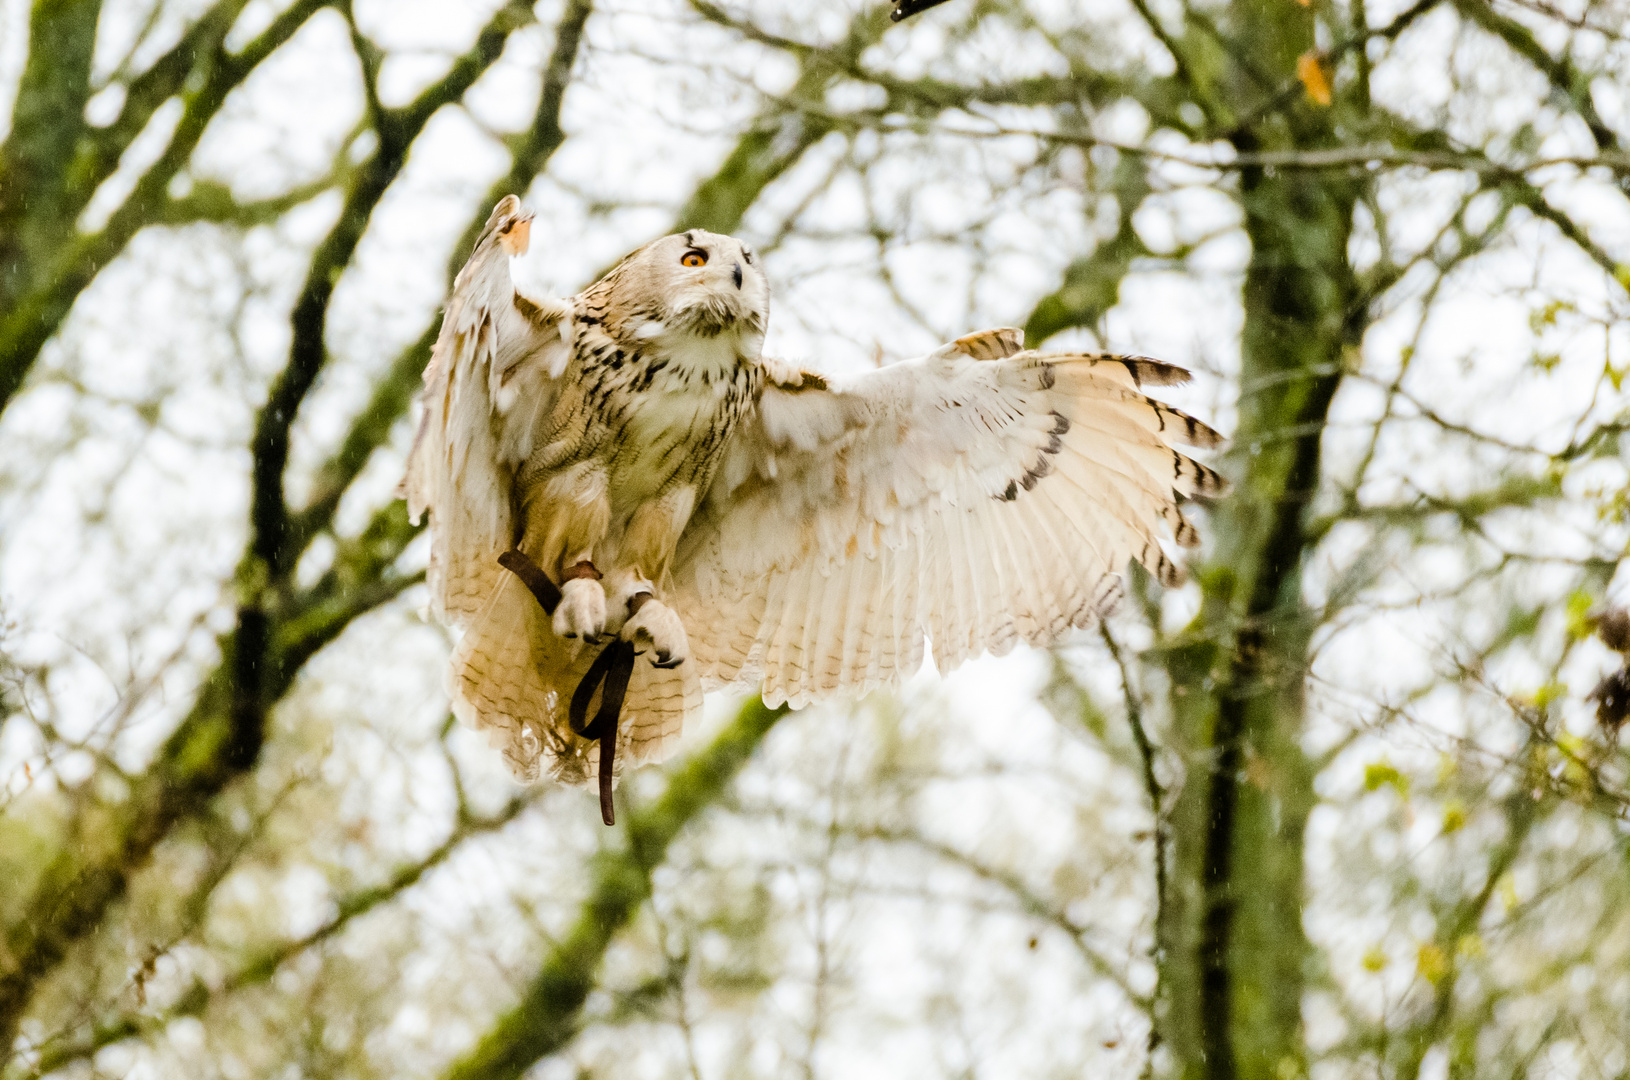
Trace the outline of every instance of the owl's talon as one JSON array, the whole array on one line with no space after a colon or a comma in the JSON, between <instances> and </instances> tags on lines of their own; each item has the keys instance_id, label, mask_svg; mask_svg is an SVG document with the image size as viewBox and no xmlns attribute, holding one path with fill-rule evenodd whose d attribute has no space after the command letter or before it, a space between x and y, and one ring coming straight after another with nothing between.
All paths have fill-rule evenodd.
<instances>
[{"instance_id":1,"label":"owl's talon","mask_svg":"<svg viewBox=\"0 0 1630 1080\"><path fill-rule=\"evenodd\" d=\"M679 666L689 657L688 640L682 623L672 609L649 595L642 593L633 598L629 605L633 612L618 635L622 640L638 644L649 642L653 655L651 662L658 669L671 669Z\"/></svg>"},{"instance_id":2,"label":"owl's talon","mask_svg":"<svg viewBox=\"0 0 1630 1080\"><path fill-rule=\"evenodd\" d=\"M552 618L553 631L560 637L570 639L580 636L588 641L597 640L604 630L606 621L606 596L600 581L586 577L577 577L566 581L562 587L562 599Z\"/></svg>"}]
</instances>

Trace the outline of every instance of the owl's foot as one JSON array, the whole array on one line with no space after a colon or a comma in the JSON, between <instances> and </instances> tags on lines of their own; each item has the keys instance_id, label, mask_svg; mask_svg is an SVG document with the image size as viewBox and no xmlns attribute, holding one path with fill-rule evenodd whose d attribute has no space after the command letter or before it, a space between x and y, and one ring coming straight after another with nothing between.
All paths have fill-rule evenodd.
<instances>
[{"instance_id":1,"label":"owl's foot","mask_svg":"<svg viewBox=\"0 0 1630 1080\"><path fill-rule=\"evenodd\" d=\"M688 640L682 623L673 610L647 593L639 593L629 600L630 615L618 636L624 641L639 644L649 642L653 655L652 662L655 667L669 669L678 667L689 657Z\"/></svg>"},{"instance_id":2,"label":"owl's foot","mask_svg":"<svg viewBox=\"0 0 1630 1080\"><path fill-rule=\"evenodd\" d=\"M606 595L598 573L591 563L580 562L563 575L566 579L561 587L562 599L552 618L553 632L566 639L581 637L588 641L597 641L606 628Z\"/></svg>"}]
</instances>

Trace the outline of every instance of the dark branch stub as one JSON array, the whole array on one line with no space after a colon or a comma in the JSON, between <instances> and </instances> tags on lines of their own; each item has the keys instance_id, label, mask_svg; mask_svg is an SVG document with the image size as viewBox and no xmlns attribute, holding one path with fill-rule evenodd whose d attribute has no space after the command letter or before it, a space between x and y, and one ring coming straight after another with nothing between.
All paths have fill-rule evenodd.
<instances>
[{"instance_id":1,"label":"dark branch stub","mask_svg":"<svg viewBox=\"0 0 1630 1080\"><path fill-rule=\"evenodd\" d=\"M947 0L895 0L895 7L890 16L892 21L898 22L918 13L947 2Z\"/></svg>"},{"instance_id":2,"label":"dark branch stub","mask_svg":"<svg viewBox=\"0 0 1630 1080\"><path fill-rule=\"evenodd\" d=\"M567 719L573 732L584 738L597 739L600 744L598 782L602 820L607 827L615 824L613 793L614 764L619 720L634 665L635 651L632 643L614 639L593 661L571 697ZM523 552L516 548L499 555L498 562L523 582L547 614L552 614L562 599L561 589ZM571 576L599 576L590 564L580 562ZM603 684L599 708L592 723L586 720L596 692ZM642 592L629 601L630 617L650 595Z\"/></svg>"}]
</instances>

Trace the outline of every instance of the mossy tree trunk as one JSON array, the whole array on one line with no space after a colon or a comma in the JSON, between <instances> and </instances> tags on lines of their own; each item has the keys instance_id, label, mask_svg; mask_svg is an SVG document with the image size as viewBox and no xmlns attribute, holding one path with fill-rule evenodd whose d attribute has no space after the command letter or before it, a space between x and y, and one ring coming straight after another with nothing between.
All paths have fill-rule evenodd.
<instances>
[{"instance_id":1,"label":"mossy tree trunk","mask_svg":"<svg viewBox=\"0 0 1630 1080\"><path fill-rule=\"evenodd\" d=\"M1365 306L1347 253L1361 181L1346 171L1246 166L1233 186L1252 253L1244 279L1238 417L1229 458L1235 492L1212 513L1213 554L1197 571L1204 597L1198 618L1156 648L1169 680L1172 750L1181 756L1185 781L1170 810L1167 896L1158 932L1162 988L1155 1042L1164 1045L1173 1075L1219 1080L1281 1078L1306 1074L1301 1007L1312 952L1302 926L1304 832L1313 804L1314 769L1302 746L1309 644L1315 620L1302 595L1302 567L1314 541L1307 530L1309 505L1321 479L1321 441L1346 350L1360 344ZM1306 67L1314 53L1315 9L1277 0L1238 0L1217 23L1195 12L1182 35L1167 35L1186 95L1207 119L1200 134L1225 137L1246 161L1267 151L1311 151L1341 145L1337 121L1363 111L1363 100L1325 103Z\"/></svg>"}]
</instances>

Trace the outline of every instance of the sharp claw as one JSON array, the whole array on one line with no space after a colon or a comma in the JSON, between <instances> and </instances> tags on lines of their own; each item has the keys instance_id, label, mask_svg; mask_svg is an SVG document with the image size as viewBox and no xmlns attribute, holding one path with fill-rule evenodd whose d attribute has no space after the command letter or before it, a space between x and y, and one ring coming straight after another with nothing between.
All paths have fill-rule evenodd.
<instances>
[{"instance_id":1,"label":"sharp claw","mask_svg":"<svg viewBox=\"0 0 1630 1080\"><path fill-rule=\"evenodd\" d=\"M660 669L669 670L679 667L684 663L684 657L677 659L668 659L652 660L653 666Z\"/></svg>"}]
</instances>

